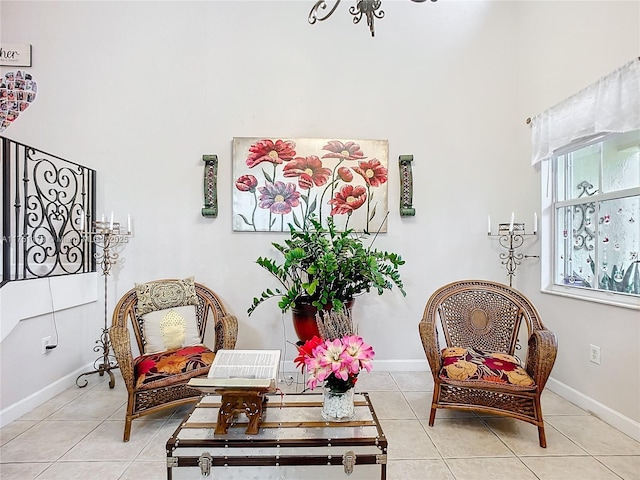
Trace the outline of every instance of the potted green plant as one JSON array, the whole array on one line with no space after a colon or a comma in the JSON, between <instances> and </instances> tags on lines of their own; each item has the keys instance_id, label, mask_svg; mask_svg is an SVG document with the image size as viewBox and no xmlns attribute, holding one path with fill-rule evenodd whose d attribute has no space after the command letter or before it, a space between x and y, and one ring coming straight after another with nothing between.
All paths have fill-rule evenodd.
<instances>
[{"instance_id":1,"label":"potted green plant","mask_svg":"<svg viewBox=\"0 0 640 480\"><path fill-rule=\"evenodd\" d=\"M399 255L372 248L373 241L366 247L363 242L370 236L366 233L357 234L352 230L338 231L331 217L328 218L326 228L315 217L311 216L303 229L297 230L290 224L290 237L283 244L271 243L284 256L281 262L260 256L255 262L277 278L283 288L266 289L254 300L248 311L249 316L264 301L273 297L280 297L278 305L283 312L311 306L314 319L316 310L342 309L358 295L374 290L379 294L396 287L406 296L398 268L405 263ZM304 341L309 338L299 338Z\"/></svg>"}]
</instances>

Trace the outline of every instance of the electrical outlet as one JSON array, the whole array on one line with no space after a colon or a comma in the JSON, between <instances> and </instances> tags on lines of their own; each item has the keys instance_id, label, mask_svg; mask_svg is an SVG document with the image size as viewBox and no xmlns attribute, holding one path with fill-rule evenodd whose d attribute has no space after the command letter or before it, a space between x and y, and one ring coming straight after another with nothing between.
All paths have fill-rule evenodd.
<instances>
[{"instance_id":1,"label":"electrical outlet","mask_svg":"<svg viewBox=\"0 0 640 480\"><path fill-rule=\"evenodd\" d=\"M592 344L590 345L589 356L589 360L594 363L599 364L601 363L601 354L600 347Z\"/></svg>"},{"instance_id":2,"label":"electrical outlet","mask_svg":"<svg viewBox=\"0 0 640 480\"><path fill-rule=\"evenodd\" d=\"M48 345L52 344L51 336L47 336L42 338L42 354L46 354L48 351L46 347Z\"/></svg>"}]
</instances>

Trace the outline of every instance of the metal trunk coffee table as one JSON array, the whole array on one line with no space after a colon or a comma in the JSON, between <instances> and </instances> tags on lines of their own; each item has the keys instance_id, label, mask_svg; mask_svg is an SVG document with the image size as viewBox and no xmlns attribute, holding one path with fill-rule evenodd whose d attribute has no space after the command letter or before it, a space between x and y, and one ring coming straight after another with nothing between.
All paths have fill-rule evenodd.
<instances>
[{"instance_id":1,"label":"metal trunk coffee table","mask_svg":"<svg viewBox=\"0 0 640 480\"><path fill-rule=\"evenodd\" d=\"M196 479L209 477L215 479L291 479L320 480L343 478L369 480L377 478L386 480L387 442L367 393L355 393L355 416L349 422L327 422L321 416L322 394L268 394L262 413L257 434L247 434L248 419L242 414L236 417L226 433L222 434L215 433L221 400L219 395L203 396L166 443L168 480Z\"/></svg>"}]
</instances>

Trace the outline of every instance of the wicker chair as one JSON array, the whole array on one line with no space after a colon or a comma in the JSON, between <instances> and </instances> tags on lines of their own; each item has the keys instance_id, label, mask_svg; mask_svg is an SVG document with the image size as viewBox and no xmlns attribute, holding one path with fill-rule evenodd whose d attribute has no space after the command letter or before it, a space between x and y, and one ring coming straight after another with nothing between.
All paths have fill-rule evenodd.
<instances>
[{"instance_id":1,"label":"wicker chair","mask_svg":"<svg viewBox=\"0 0 640 480\"><path fill-rule=\"evenodd\" d=\"M436 290L427 302L419 328L422 343L434 380L434 390L429 425L433 426L437 408L449 408L497 414L521 420L537 426L540 446L547 447L540 398L555 361L557 350L557 337L544 327L535 308L526 297L514 289L498 283L480 280L465 280L451 283ZM528 331L528 345L525 364L522 368L514 356L521 322L526 324ZM438 337L438 328L442 329L447 348L441 350Z\"/></svg>"},{"instance_id":2,"label":"wicker chair","mask_svg":"<svg viewBox=\"0 0 640 480\"><path fill-rule=\"evenodd\" d=\"M112 321L112 326L109 331L112 347L128 392L128 400L123 441L129 441L132 420L157 411L195 401L202 395L200 391L187 386L189 378L203 373L203 367L198 373L194 371L167 379L162 386L151 388L147 386L137 386L136 367L142 356L134 358L131 346L128 323L132 326L139 352L144 352L144 338L143 321L138 314L136 288L127 292L119 301L115 308ZM201 338L204 338L207 325L211 321L215 331L215 341L213 352L223 349L234 349L237 337L237 318L227 312L220 298L211 290L199 283L194 283L198 302L196 313Z\"/></svg>"}]
</instances>

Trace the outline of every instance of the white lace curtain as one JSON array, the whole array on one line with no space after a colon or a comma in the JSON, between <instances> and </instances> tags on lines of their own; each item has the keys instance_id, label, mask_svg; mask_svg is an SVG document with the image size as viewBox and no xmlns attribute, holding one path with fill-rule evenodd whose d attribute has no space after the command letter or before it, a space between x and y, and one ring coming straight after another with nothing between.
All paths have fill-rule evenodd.
<instances>
[{"instance_id":1,"label":"white lace curtain","mask_svg":"<svg viewBox=\"0 0 640 480\"><path fill-rule=\"evenodd\" d=\"M635 59L548 110L532 118L532 166L553 156L554 152L577 141L584 142L607 133L620 133L640 129L640 59Z\"/></svg>"}]
</instances>

